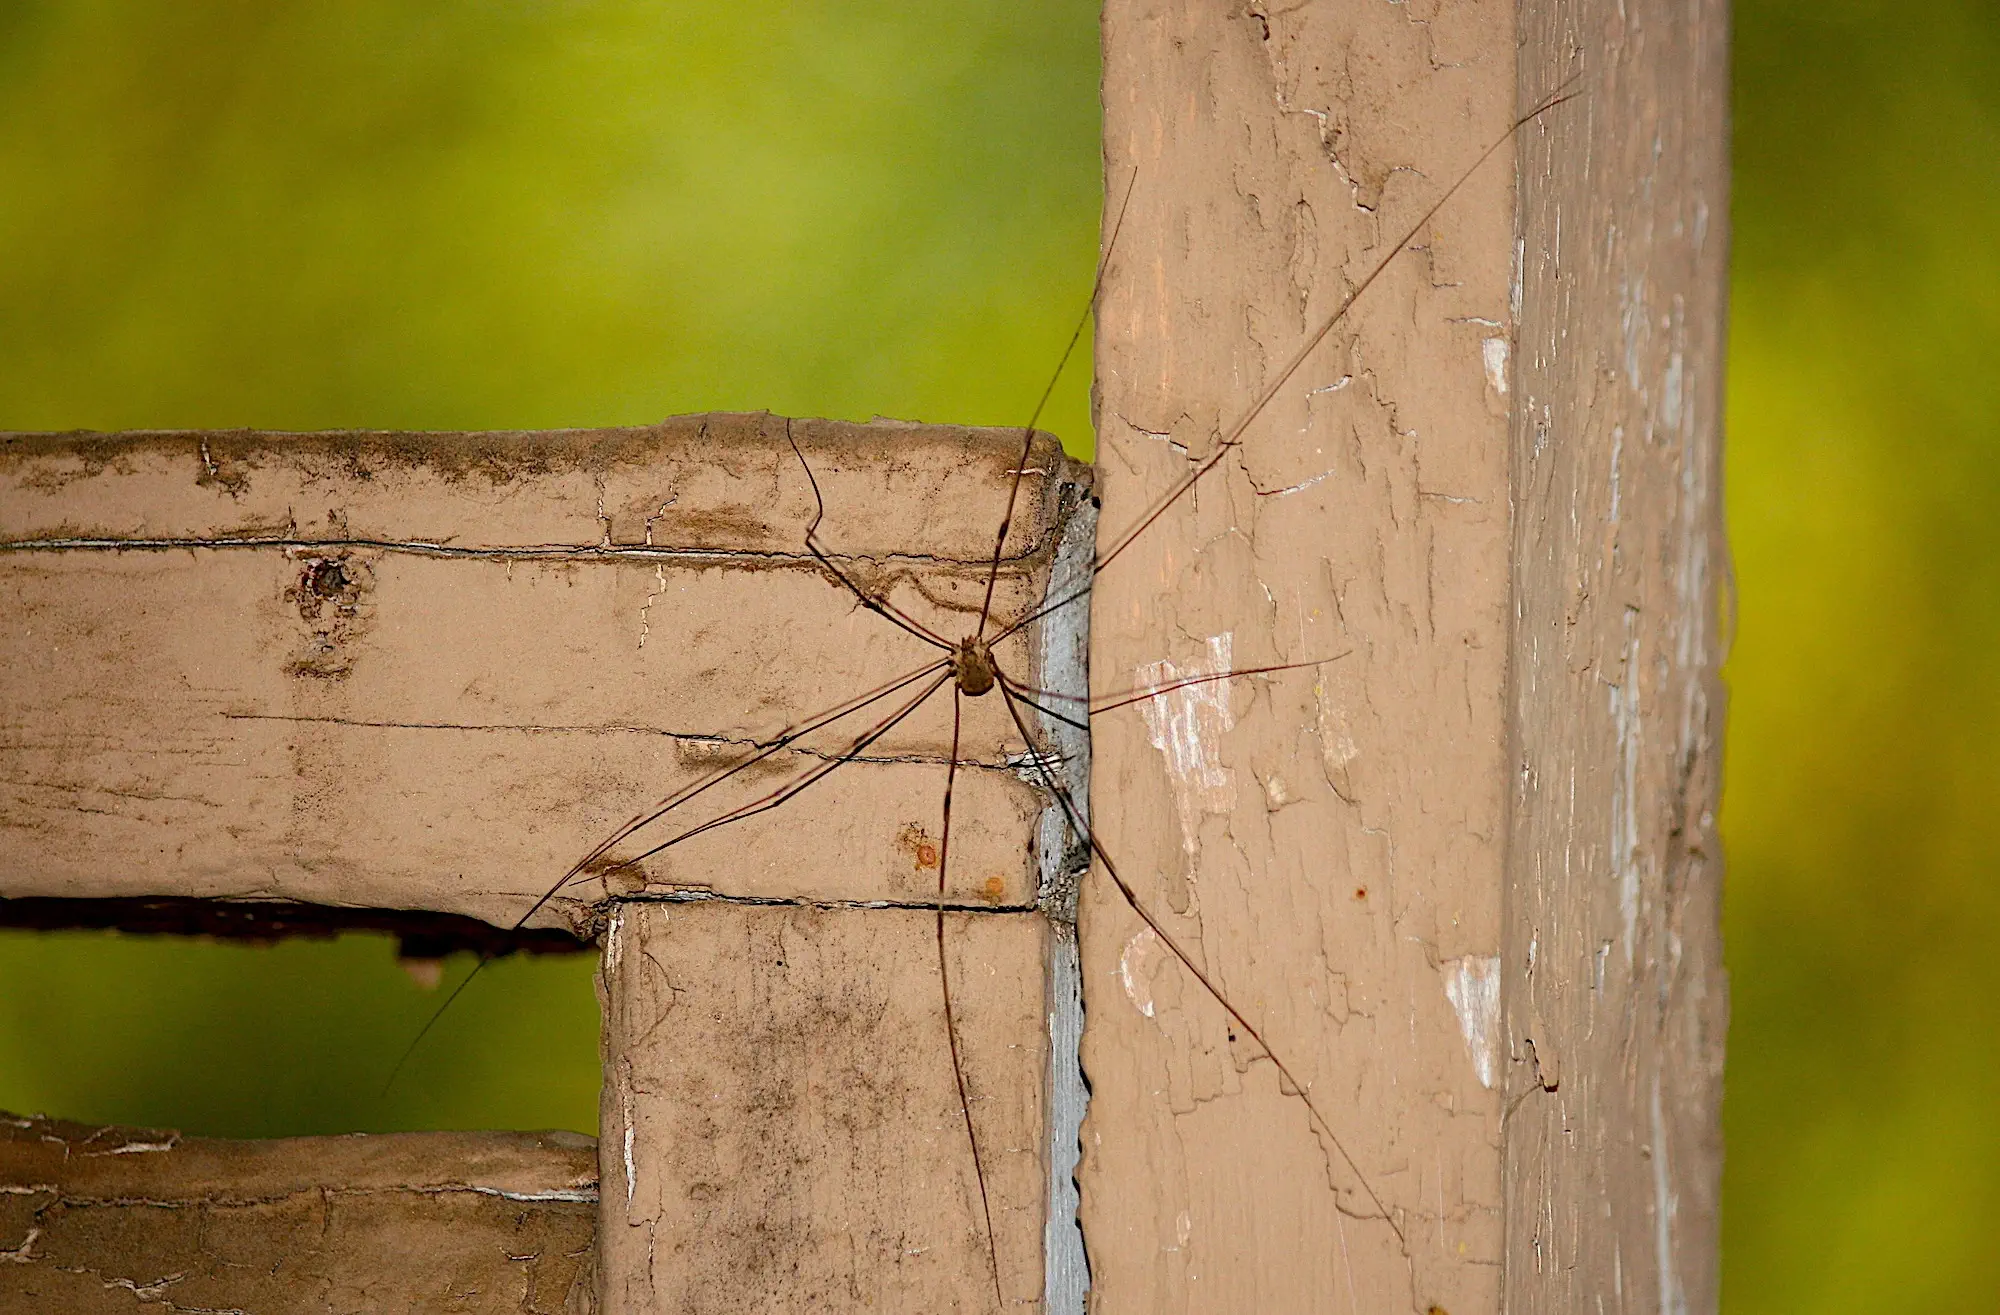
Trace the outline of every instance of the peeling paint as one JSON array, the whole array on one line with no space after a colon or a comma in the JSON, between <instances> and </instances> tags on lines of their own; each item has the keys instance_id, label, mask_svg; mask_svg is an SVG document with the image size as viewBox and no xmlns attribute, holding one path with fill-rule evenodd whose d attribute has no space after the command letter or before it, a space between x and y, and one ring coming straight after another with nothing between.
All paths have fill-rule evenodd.
<instances>
[{"instance_id":1,"label":"peeling paint","mask_svg":"<svg viewBox=\"0 0 2000 1315\"><path fill-rule=\"evenodd\" d=\"M533 1202L550 1201L580 1203L595 1203L599 1201L599 1193L595 1187L567 1189L556 1189L534 1192L520 1192L475 1185L464 1189L475 1193L520 1202Z\"/></svg>"},{"instance_id":2,"label":"peeling paint","mask_svg":"<svg viewBox=\"0 0 2000 1315\"><path fill-rule=\"evenodd\" d=\"M1330 698L1324 679L1315 683L1316 727L1320 743L1322 767L1328 783L1342 799L1352 801L1355 794L1346 768L1361 755L1344 710Z\"/></svg>"},{"instance_id":3,"label":"peeling paint","mask_svg":"<svg viewBox=\"0 0 2000 1315\"><path fill-rule=\"evenodd\" d=\"M85 1156L141 1154L166 1152L174 1150L178 1144L178 1137L166 1141L154 1142L128 1142L106 1150L90 1150L79 1152Z\"/></svg>"},{"instance_id":4,"label":"peeling paint","mask_svg":"<svg viewBox=\"0 0 2000 1315\"><path fill-rule=\"evenodd\" d=\"M1508 366L1510 354L1510 344L1505 336L1490 336L1481 341L1481 351L1487 383L1499 395L1504 397L1509 392L1509 381Z\"/></svg>"},{"instance_id":5,"label":"peeling paint","mask_svg":"<svg viewBox=\"0 0 2000 1315\"><path fill-rule=\"evenodd\" d=\"M1518 321L1522 314L1524 280L1526 260L1526 237L1517 237L1514 246L1512 273L1509 288L1509 306L1512 317Z\"/></svg>"},{"instance_id":6,"label":"peeling paint","mask_svg":"<svg viewBox=\"0 0 2000 1315\"><path fill-rule=\"evenodd\" d=\"M1315 486L1337 473L1334 469L1329 469L1302 481L1278 489L1257 491L1259 496L1278 497L1285 497Z\"/></svg>"},{"instance_id":7,"label":"peeling paint","mask_svg":"<svg viewBox=\"0 0 2000 1315\"><path fill-rule=\"evenodd\" d=\"M1673 1236L1678 1208L1678 1197L1672 1186L1667 1144L1668 1132L1664 1115L1660 1074L1656 1071L1652 1076L1650 1096L1651 1154L1655 1197L1653 1214L1659 1274L1659 1309L1663 1315L1687 1315L1687 1301L1680 1280Z\"/></svg>"},{"instance_id":8,"label":"peeling paint","mask_svg":"<svg viewBox=\"0 0 2000 1315\"><path fill-rule=\"evenodd\" d=\"M0 1262L25 1263L32 1263L40 1258L32 1254L32 1248L40 1238L43 1230L31 1225L22 1244L17 1249L0 1249Z\"/></svg>"},{"instance_id":9,"label":"peeling paint","mask_svg":"<svg viewBox=\"0 0 2000 1315\"><path fill-rule=\"evenodd\" d=\"M1453 1007L1475 1071L1482 1086L1492 1090L1497 1078L1496 1058L1500 1023L1500 959L1496 956L1479 957L1467 956L1441 964L1444 974L1444 991Z\"/></svg>"},{"instance_id":10,"label":"peeling paint","mask_svg":"<svg viewBox=\"0 0 2000 1315\"><path fill-rule=\"evenodd\" d=\"M1052 800L1043 812L1038 834L1040 874L1038 900L1050 921L1045 984L1049 1030L1047 1149L1048 1185L1043 1230L1044 1291L1042 1309L1047 1315L1083 1315L1087 1306L1089 1271L1079 1219L1080 1204L1076 1175L1089 1096L1079 1056L1083 1026L1082 963L1075 928L1078 876L1089 860L1060 803ZM1064 608L1042 625L1038 668L1051 691L1088 698L1089 608ZM1095 506L1085 501L1064 527L1044 599L1062 599L1088 586L1097 542ZM1059 718L1042 716L1042 730L1053 751L1045 768L1067 782L1081 819L1089 824L1090 735Z\"/></svg>"},{"instance_id":11,"label":"peeling paint","mask_svg":"<svg viewBox=\"0 0 2000 1315\"><path fill-rule=\"evenodd\" d=\"M1159 952L1159 939L1151 927L1144 927L1128 940L1119 960L1119 976L1125 993L1139 1012L1149 1018L1155 1017L1155 1005L1150 991L1149 968L1150 960Z\"/></svg>"},{"instance_id":12,"label":"peeling paint","mask_svg":"<svg viewBox=\"0 0 2000 1315\"><path fill-rule=\"evenodd\" d=\"M1235 726L1227 680L1190 684L1154 695L1139 705L1152 745L1163 753L1173 786L1186 854L1195 854L1201 813L1229 813L1237 803L1234 772L1220 761L1220 737ZM1231 670L1233 633L1226 631L1207 639L1208 659L1180 667L1167 660L1139 665L1135 681L1140 688L1158 688L1189 677L1223 674Z\"/></svg>"}]
</instances>

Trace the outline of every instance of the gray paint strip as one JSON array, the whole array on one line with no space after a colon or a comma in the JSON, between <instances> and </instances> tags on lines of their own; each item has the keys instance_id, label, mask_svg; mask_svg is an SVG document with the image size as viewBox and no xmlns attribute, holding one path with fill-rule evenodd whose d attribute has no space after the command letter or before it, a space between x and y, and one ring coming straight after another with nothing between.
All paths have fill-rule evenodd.
<instances>
[{"instance_id":1,"label":"gray paint strip","mask_svg":"<svg viewBox=\"0 0 2000 1315\"><path fill-rule=\"evenodd\" d=\"M1083 1018L1080 959L1075 926L1077 888L1089 858L1082 838L1074 834L1060 805L1052 801L1040 822L1041 903L1049 925L1045 995L1051 1047L1048 1098L1048 1201L1044 1232L1045 1284L1044 1310L1050 1315L1083 1315L1090 1281L1078 1217L1079 1199L1075 1177L1088 1095L1079 1059ZM1087 721L1089 602L1084 600L1053 613L1041 626L1040 676L1047 690L1076 697L1057 709ZM1097 514L1095 504L1085 499L1066 523L1044 601L1064 597L1088 585L1095 552ZM1090 751L1089 734L1044 715L1041 729L1061 760L1054 767L1082 816L1088 818Z\"/></svg>"}]
</instances>

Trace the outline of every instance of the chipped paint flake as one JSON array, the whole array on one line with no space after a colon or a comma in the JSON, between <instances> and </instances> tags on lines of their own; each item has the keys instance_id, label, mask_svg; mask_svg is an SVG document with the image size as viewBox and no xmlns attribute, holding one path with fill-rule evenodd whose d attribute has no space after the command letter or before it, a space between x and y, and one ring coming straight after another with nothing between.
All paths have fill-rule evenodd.
<instances>
[{"instance_id":1,"label":"chipped paint flake","mask_svg":"<svg viewBox=\"0 0 2000 1315\"><path fill-rule=\"evenodd\" d=\"M626 1206L629 1215L634 1202L636 1179L635 1156L635 1116L628 1074L627 1080L621 1091L621 1099L623 1119L622 1154L625 1183Z\"/></svg>"},{"instance_id":2,"label":"chipped paint flake","mask_svg":"<svg viewBox=\"0 0 2000 1315\"><path fill-rule=\"evenodd\" d=\"M1179 667L1168 660L1141 665L1136 672L1138 687L1162 690L1139 705L1153 746L1162 752L1173 786L1185 852L1195 854L1200 816L1204 813L1226 814L1236 806L1235 773L1220 762L1220 737L1234 727L1228 682L1220 679L1166 689L1162 688L1192 677L1219 675L1231 670L1232 631L1208 638L1208 658Z\"/></svg>"},{"instance_id":3,"label":"chipped paint flake","mask_svg":"<svg viewBox=\"0 0 2000 1315\"><path fill-rule=\"evenodd\" d=\"M465 1189L473 1193L522 1202L540 1202L549 1201L575 1203L597 1203L600 1198L595 1187L552 1189L541 1191L512 1191L491 1187L474 1185Z\"/></svg>"},{"instance_id":4,"label":"chipped paint flake","mask_svg":"<svg viewBox=\"0 0 2000 1315\"><path fill-rule=\"evenodd\" d=\"M1506 396L1509 390L1509 379L1508 368L1510 352L1510 344L1505 336L1491 336L1482 340L1481 351L1487 384L1500 396Z\"/></svg>"},{"instance_id":5,"label":"chipped paint flake","mask_svg":"<svg viewBox=\"0 0 2000 1315\"><path fill-rule=\"evenodd\" d=\"M35 1262L42 1258L33 1254L32 1249L41 1236L43 1231L40 1227L30 1227L22 1244L17 1249L0 1249L0 1262L6 1262L27 1264Z\"/></svg>"},{"instance_id":6,"label":"chipped paint flake","mask_svg":"<svg viewBox=\"0 0 2000 1315\"><path fill-rule=\"evenodd\" d=\"M1652 1074L1650 1097L1651 1155L1655 1198L1653 1214L1659 1274L1659 1309L1663 1315L1687 1315L1688 1305L1680 1280L1674 1236L1678 1210L1678 1193L1674 1192L1668 1154L1668 1131L1664 1114L1660 1073Z\"/></svg>"},{"instance_id":7,"label":"chipped paint flake","mask_svg":"<svg viewBox=\"0 0 2000 1315\"><path fill-rule=\"evenodd\" d=\"M1160 950L1158 937L1151 927L1145 927L1129 939L1119 958L1119 975L1124 991L1135 1007L1144 1017L1155 1017L1155 1006L1150 990L1150 963Z\"/></svg>"},{"instance_id":8,"label":"chipped paint flake","mask_svg":"<svg viewBox=\"0 0 2000 1315\"><path fill-rule=\"evenodd\" d=\"M1320 744L1323 772L1329 784L1341 798L1351 801L1355 795L1347 769L1360 755L1345 710L1331 697L1323 679L1315 683L1316 725Z\"/></svg>"},{"instance_id":9,"label":"chipped paint flake","mask_svg":"<svg viewBox=\"0 0 2000 1315\"><path fill-rule=\"evenodd\" d=\"M1500 961L1497 956L1483 957L1468 956L1443 963L1445 994L1453 1007L1475 1071L1482 1086L1492 1090L1497 1078L1496 1059L1500 1020Z\"/></svg>"},{"instance_id":10,"label":"chipped paint flake","mask_svg":"<svg viewBox=\"0 0 2000 1315\"><path fill-rule=\"evenodd\" d=\"M172 1152L178 1145L178 1136L162 1141L131 1141L103 1150L86 1150L79 1153L84 1156L107 1156Z\"/></svg>"}]
</instances>

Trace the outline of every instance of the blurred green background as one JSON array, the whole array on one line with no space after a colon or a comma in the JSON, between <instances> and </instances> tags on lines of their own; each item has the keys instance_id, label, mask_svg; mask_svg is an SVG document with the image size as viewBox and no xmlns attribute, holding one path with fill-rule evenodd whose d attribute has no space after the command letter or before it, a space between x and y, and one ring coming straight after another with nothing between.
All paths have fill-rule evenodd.
<instances>
[{"instance_id":1,"label":"blurred green background","mask_svg":"<svg viewBox=\"0 0 2000 1315\"><path fill-rule=\"evenodd\" d=\"M635 422L711 407L1013 424L1023 420L1088 292L1098 200L1095 7L1074 1L817 4L762 12L660 2L0 3L0 426L522 427ZM1732 1312L1990 1309L2000 1269L2000 999L1986 971L2000 914L2000 345L2000 12L1989 1L1744 0L1737 12L1735 262L1727 483L1740 598L1724 813L1734 1016L1726 1102L1725 1307ZM436 1000L397 968L387 939L361 936L261 950L94 935L0 934L0 1106L240 1135L427 1126L595 1127L595 1010L585 958L501 963L463 999L385 1100L380 1079ZM1071 372L1048 424L1087 453L1087 376Z\"/></svg>"}]
</instances>

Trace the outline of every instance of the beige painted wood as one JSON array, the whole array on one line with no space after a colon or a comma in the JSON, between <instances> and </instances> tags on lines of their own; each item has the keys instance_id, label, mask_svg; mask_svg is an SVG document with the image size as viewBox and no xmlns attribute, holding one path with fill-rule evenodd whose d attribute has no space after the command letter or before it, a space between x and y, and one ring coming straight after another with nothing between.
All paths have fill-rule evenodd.
<instances>
[{"instance_id":1,"label":"beige painted wood","mask_svg":"<svg viewBox=\"0 0 2000 1315\"><path fill-rule=\"evenodd\" d=\"M1251 6L1113 0L1105 17L1107 193L1134 193L1110 266L1099 324L1101 553L1194 468L1328 315L1418 225L1412 240L1197 487L1106 566L1094 598L1094 682L1100 689L1321 657L1321 667L1172 692L1095 722L1093 803L1106 847L1143 900L1312 1094L1326 1127L1100 875L1087 888L1081 925L1092 1107L1086 1126L1083 1217L1098 1311L1712 1310L1720 1010L1714 837L1716 458L1723 199L1720 6L1685 13L1610 4ZM1583 92L1503 146L1432 220L1421 216L1512 122L1581 69Z\"/></svg>"},{"instance_id":2,"label":"beige painted wood","mask_svg":"<svg viewBox=\"0 0 2000 1315\"><path fill-rule=\"evenodd\" d=\"M926 625L955 640L976 612L1020 440L1017 432L712 414L636 429L530 434L247 434L13 435L0 440L0 656L0 896L180 895L450 911L507 923L618 823L802 719L941 656L857 603L805 554L813 491L789 439L806 451L826 500L821 543ZM949 699L941 697L793 803L614 874L613 891L705 890L761 898L902 900L932 896L937 766L949 741ZM1031 831L1045 802L999 759L1015 731L994 699L968 705L962 781L952 863L955 902L1021 907L1037 898ZM1032 454L995 610L1016 616L1044 595L1061 517L1088 479L1045 438ZM679 815L695 822L757 797L840 751L899 702L888 701L776 756ZM582 926L607 886L590 880L543 917ZM1038 672L1038 634L1031 628L1002 649L1011 671Z\"/></svg>"},{"instance_id":3,"label":"beige painted wood","mask_svg":"<svg viewBox=\"0 0 2000 1315\"><path fill-rule=\"evenodd\" d=\"M187 1137L161 1130L94 1126L5 1115L0 1120L0 1306L5 1315L124 1315L132 1311L256 1311L260 1315L336 1311L421 1311L452 1315L581 1315L593 1309L597 1155L592 1139L568 1133L432 1133L242 1141Z\"/></svg>"},{"instance_id":4,"label":"beige painted wood","mask_svg":"<svg viewBox=\"0 0 2000 1315\"><path fill-rule=\"evenodd\" d=\"M1506 371L1513 187L1504 150L1386 272L1208 478L1106 568L1094 604L1093 682L1102 688L1182 673L1327 658L1321 668L1179 691L1095 722L1093 801L1108 849L1143 897L1314 1095L1330 1133L1102 881L1089 886L1082 923L1091 1109L1085 1132L1084 1224L1099 1311L1494 1311L1499 1303L1502 1242L1497 988L1507 773L1504 752L1509 533ZM1307 337L1514 115L1513 33L1507 8L1473 4L1241 7L1116 0L1105 13L1107 190L1116 197L1138 171L1131 209L1111 260L1098 337L1103 528L1115 534L1189 471Z\"/></svg>"},{"instance_id":5,"label":"beige painted wood","mask_svg":"<svg viewBox=\"0 0 2000 1315\"><path fill-rule=\"evenodd\" d=\"M706 902L686 905L623 904L609 932L601 976L605 1005L603 1307L606 1312L823 1310L907 1312L992 1311L995 1307L983 1212L953 1073L939 984L934 915L919 910L765 907ZM980 1141L1008 1309L1037 1309L1043 1291L1042 1224L1047 1194L1043 1094L1049 1053L1041 967L1048 924L1031 913L953 913L945 930L970 1106Z\"/></svg>"},{"instance_id":6,"label":"beige painted wood","mask_svg":"<svg viewBox=\"0 0 2000 1315\"><path fill-rule=\"evenodd\" d=\"M1722 337L1727 256L1727 7L1719 0L1690 4L1531 1L1522 7L1522 97L1580 68L1583 99L1522 144L1523 261L1514 450L1516 499L1512 839L1504 988L1509 1054L1507 1308L1518 1311L1675 1312L1716 1310L1721 1077L1727 1004L1719 941L1720 858L1715 823L1724 699L1715 671L1723 655L1727 560L1721 522Z\"/></svg>"},{"instance_id":7,"label":"beige painted wood","mask_svg":"<svg viewBox=\"0 0 2000 1315\"><path fill-rule=\"evenodd\" d=\"M826 499L820 540L851 573L951 641L973 628L1022 443L1019 432L752 416L692 416L643 429L535 434L181 434L0 436L0 768L0 896L306 901L321 906L462 912L507 925L616 823L808 718L928 663L937 670L894 697L706 793L671 824L611 851L615 860L832 764L856 737L929 690L938 696L793 801L628 869L598 863L547 919L593 935L606 926L606 1231L596 1282L614 1309L992 1309L994 1280L945 1021L935 910L952 705L942 654L858 603L806 549L817 506L798 442ZM1080 1285L1075 1245L1043 1247L1046 1204L1063 1189L1082 1094L1059 1044L1078 1030L1061 815L1022 764L1019 733L998 696L963 701L944 941L1008 1306L1037 1306L1046 1285ZM1090 542L1089 474L1038 435L1026 465L994 603L1001 624L1026 614L1073 577ZM1023 683L1080 692L1086 616L1074 607L1000 645L997 657ZM305 1141L229 1150L267 1179L344 1182L362 1143ZM92 1179L106 1198L145 1198L151 1164L120 1155ZM1080 781L1087 747L1051 720L1035 731L1056 772ZM351 1227L384 1246L403 1217L390 1193L377 1217L355 1205ZM230 1183L205 1178L183 1192L187 1219L227 1205ZM124 1253L103 1239L63 1234L63 1254L87 1268ZM420 1281L422 1249L383 1256L384 1284ZM292 1289L274 1278L258 1299L317 1301L325 1264Z\"/></svg>"}]
</instances>

